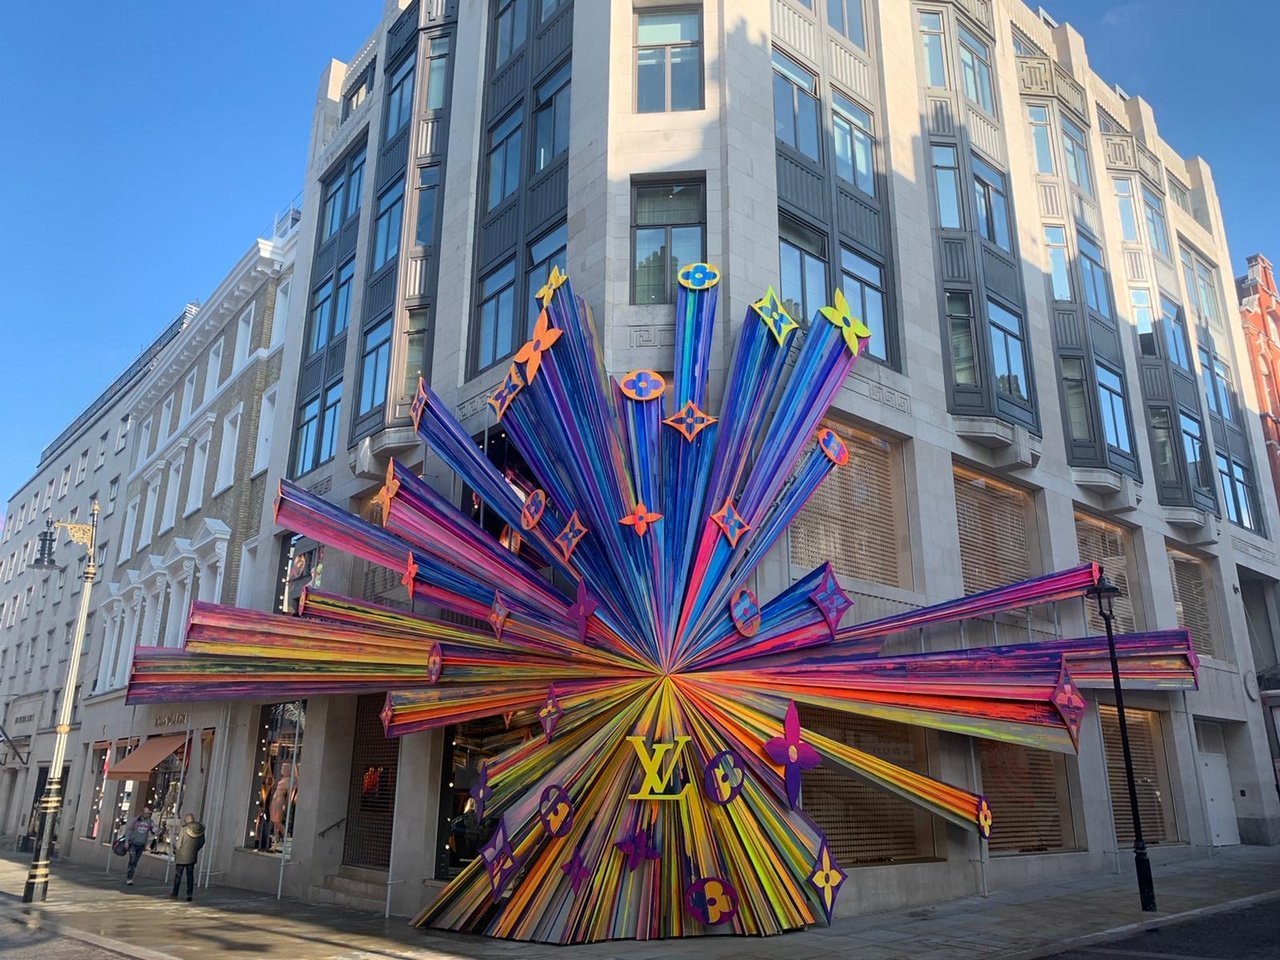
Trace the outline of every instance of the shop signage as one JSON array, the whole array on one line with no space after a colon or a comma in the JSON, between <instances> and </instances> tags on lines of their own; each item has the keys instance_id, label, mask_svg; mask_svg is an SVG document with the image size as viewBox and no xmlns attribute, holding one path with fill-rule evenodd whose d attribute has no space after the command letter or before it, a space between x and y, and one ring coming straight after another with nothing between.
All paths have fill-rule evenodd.
<instances>
[{"instance_id":1,"label":"shop signage","mask_svg":"<svg viewBox=\"0 0 1280 960\"><path fill-rule=\"evenodd\" d=\"M160 728L174 726L185 726L187 722L187 714L184 712L172 712L174 713L163 714L154 718L154 727L158 729Z\"/></svg>"}]
</instances>

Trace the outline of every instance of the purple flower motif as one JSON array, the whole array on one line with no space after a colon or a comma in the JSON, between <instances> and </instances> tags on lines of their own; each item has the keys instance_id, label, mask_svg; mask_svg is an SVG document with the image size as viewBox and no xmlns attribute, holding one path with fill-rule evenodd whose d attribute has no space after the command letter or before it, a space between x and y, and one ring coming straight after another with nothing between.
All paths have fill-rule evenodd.
<instances>
[{"instance_id":1,"label":"purple flower motif","mask_svg":"<svg viewBox=\"0 0 1280 960\"><path fill-rule=\"evenodd\" d=\"M822 758L813 747L802 740L797 708L794 701L789 701L784 719L783 735L769 740L763 745L766 753L773 762L783 766L785 784L788 802L792 810L798 807L801 794L801 773L820 764Z\"/></svg>"},{"instance_id":2,"label":"purple flower motif","mask_svg":"<svg viewBox=\"0 0 1280 960\"><path fill-rule=\"evenodd\" d=\"M576 621L579 642L585 644L587 639L588 625L591 617L598 608L598 603L590 596L583 580L579 580L577 584L575 601L570 610Z\"/></svg>"},{"instance_id":3,"label":"purple flower motif","mask_svg":"<svg viewBox=\"0 0 1280 960\"><path fill-rule=\"evenodd\" d=\"M558 703L554 683L550 687L545 703L539 708L538 717L548 742L553 739L555 727L565 713Z\"/></svg>"},{"instance_id":4,"label":"purple flower motif","mask_svg":"<svg viewBox=\"0 0 1280 960\"><path fill-rule=\"evenodd\" d=\"M491 892L495 900L500 897L513 876L519 869L503 818L499 823L489 841L480 851L491 881Z\"/></svg>"},{"instance_id":5,"label":"purple flower motif","mask_svg":"<svg viewBox=\"0 0 1280 960\"><path fill-rule=\"evenodd\" d=\"M843 614L852 606L852 602L841 588L829 561L825 567L823 578L819 585L810 593L810 597L821 611L833 638Z\"/></svg>"},{"instance_id":6,"label":"purple flower motif","mask_svg":"<svg viewBox=\"0 0 1280 960\"><path fill-rule=\"evenodd\" d=\"M581 885L591 876L591 871L582 855L581 847L575 849L573 854L569 861L561 865L561 869L569 879L572 889L575 895L579 893Z\"/></svg>"},{"instance_id":7,"label":"purple flower motif","mask_svg":"<svg viewBox=\"0 0 1280 960\"><path fill-rule=\"evenodd\" d=\"M615 842L615 847L626 855L627 871L634 871L646 861L659 859L661 854L653 844L647 832L643 830L638 829Z\"/></svg>"},{"instance_id":8,"label":"purple flower motif","mask_svg":"<svg viewBox=\"0 0 1280 960\"><path fill-rule=\"evenodd\" d=\"M477 820L482 821L484 817L485 806L493 791L489 784L487 765L482 763L479 769L476 781L469 790L469 794L476 804L475 811Z\"/></svg>"}]
</instances>

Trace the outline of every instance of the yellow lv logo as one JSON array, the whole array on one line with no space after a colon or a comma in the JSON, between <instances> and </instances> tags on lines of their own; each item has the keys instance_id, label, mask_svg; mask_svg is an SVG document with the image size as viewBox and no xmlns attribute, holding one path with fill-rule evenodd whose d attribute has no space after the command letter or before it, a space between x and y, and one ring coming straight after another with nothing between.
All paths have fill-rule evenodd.
<instances>
[{"instance_id":1,"label":"yellow lv logo","mask_svg":"<svg viewBox=\"0 0 1280 960\"><path fill-rule=\"evenodd\" d=\"M692 738L688 736L676 736L674 743L655 743L650 751L643 736L627 736L627 741L634 747L644 773L640 790L627 797L632 800L680 800L691 789L692 783L687 784L677 793L664 792L671 786L679 761L685 747ZM664 770L662 761L671 753Z\"/></svg>"}]
</instances>

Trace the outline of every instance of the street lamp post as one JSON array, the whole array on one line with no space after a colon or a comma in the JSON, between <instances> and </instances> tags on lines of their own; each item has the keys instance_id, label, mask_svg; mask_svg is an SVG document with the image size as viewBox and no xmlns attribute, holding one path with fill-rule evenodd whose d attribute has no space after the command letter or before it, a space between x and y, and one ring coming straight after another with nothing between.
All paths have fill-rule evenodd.
<instances>
[{"instance_id":1,"label":"street lamp post","mask_svg":"<svg viewBox=\"0 0 1280 960\"><path fill-rule=\"evenodd\" d=\"M1142 911L1155 912L1157 908L1151 867L1142 830L1121 681L1113 628L1113 602L1122 591L1105 577L1100 577L1098 583L1086 590L1086 596L1096 600L1106 630L1115 701L1133 826L1135 865Z\"/></svg>"},{"instance_id":2,"label":"street lamp post","mask_svg":"<svg viewBox=\"0 0 1280 960\"><path fill-rule=\"evenodd\" d=\"M57 527L65 527L71 541L84 546L87 551L79 608L69 656L68 671L58 712L54 748L44 792L37 811L37 843L23 894L23 902L44 901L47 896L53 829L62 805L62 773L73 712L76 686L90 603L90 596L96 573L96 535L99 505L95 499L91 507L89 523L81 524L47 519L46 530L39 535L39 554L31 566L48 569L56 567L53 550Z\"/></svg>"}]
</instances>

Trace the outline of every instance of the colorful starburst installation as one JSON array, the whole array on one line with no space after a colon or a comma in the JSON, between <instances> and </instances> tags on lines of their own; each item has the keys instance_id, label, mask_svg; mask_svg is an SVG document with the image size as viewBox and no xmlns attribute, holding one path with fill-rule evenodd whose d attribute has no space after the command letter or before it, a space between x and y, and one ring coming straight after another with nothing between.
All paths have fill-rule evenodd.
<instances>
[{"instance_id":1,"label":"colorful starburst installation","mask_svg":"<svg viewBox=\"0 0 1280 960\"><path fill-rule=\"evenodd\" d=\"M852 604L828 564L763 603L755 594L753 572L826 475L851 459L845 442L821 422L869 333L841 295L802 329L771 290L747 312L715 417L709 375L719 272L703 263L679 271L673 382L648 369L609 378L590 314L557 269L539 293L544 310L490 402L538 489L520 492L497 470L431 390L422 385L412 410L419 435L525 544L513 553L402 464L392 462L380 498L383 526L368 523L292 484L282 483L276 517L283 526L402 574L415 608L463 615L474 627L312 590L294 617L196 603L183 650L139 649L129 689L130 703L235 698L276 699L389 690L383 717L390 736L520 713L541 732L485 763L470 793L491 831L479 854L419 917L418 924L500 937L564 943L711 933L774 934L830 918L846 875L818 826L803 813L802 773L820 763L850 773L986 837L994 818L983 797L917 773L804 727L798 706L820 707L1056 751L1074 751L1086 704L1079 690L1111 683L1106 640L1095 638L910 655L881 655L884 638L903 630L941 625L1081 596L1101 573L1091 564L869 623L841 626ZM1185 630L1123 636L1117 641L1126 685L1148 689L1187 689L1196 683L1196 663Z\"/></svg>"}]
</instances>

